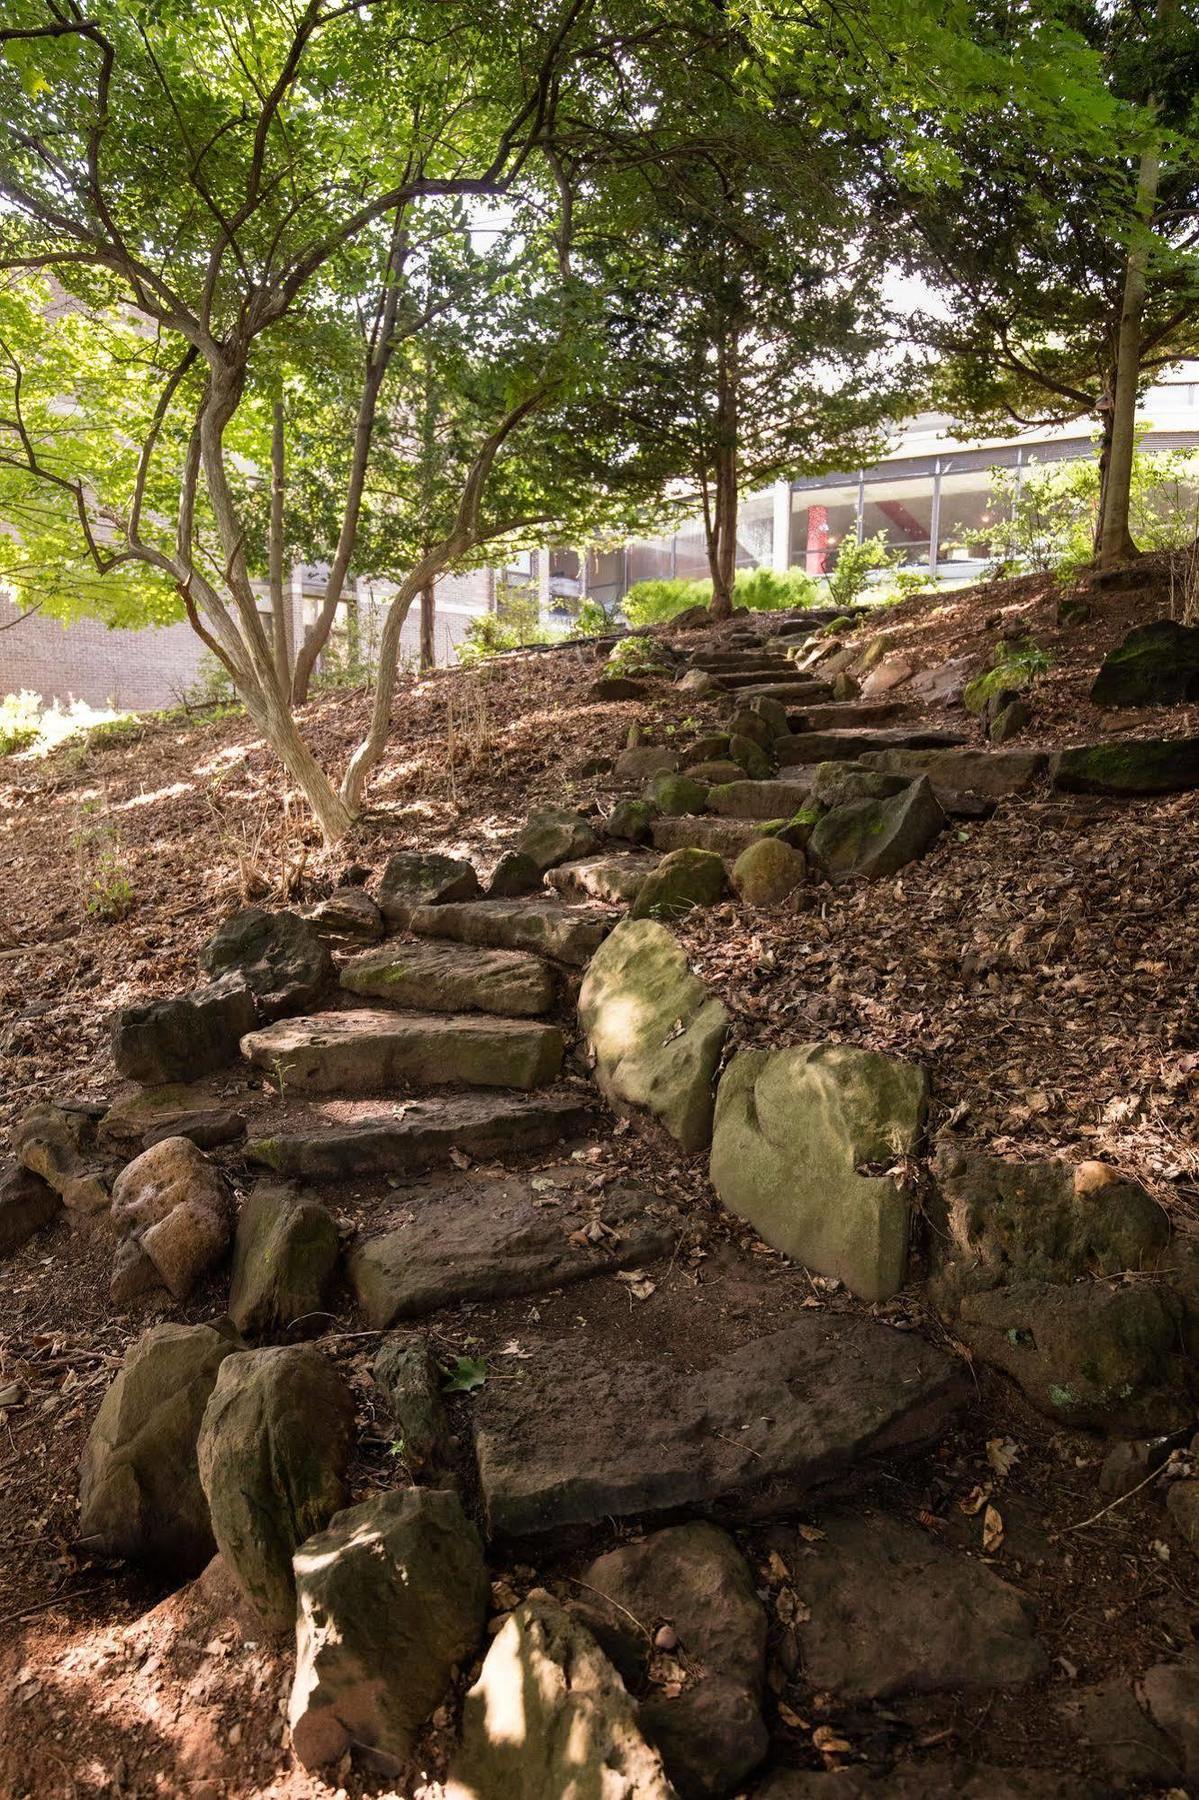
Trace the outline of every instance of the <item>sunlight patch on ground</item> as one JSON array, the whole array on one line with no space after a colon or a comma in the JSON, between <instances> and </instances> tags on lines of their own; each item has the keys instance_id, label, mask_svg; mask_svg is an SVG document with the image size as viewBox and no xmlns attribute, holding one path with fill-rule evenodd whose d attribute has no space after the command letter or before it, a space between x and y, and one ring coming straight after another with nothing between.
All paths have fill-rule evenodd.
<instances>
[{"instance_id":1,"label":"sunlight patch on ground","mask_svg":"<svg viewBox=\"0 0 1199 1800\"><path fill-rule=\"evenodd\" d=\"M198 777L209 778L227 773L233 767L247 758L251 751L262 746L255 743L239 743L221 748L193 765L192 773Z\"/></svg>"},{"instance_id":2,"label":"sunlight patch on ground","mask_svg":"<svg viewBox=\"0 0 1199 1800\"><path fill-rule=\"evenodd\" d=\"M120 812L155 804L181 797L193 791L193 783L177 782L166 787L150 792L144 792L112 806L110 810Z\"/></svg>"}]
</instances>

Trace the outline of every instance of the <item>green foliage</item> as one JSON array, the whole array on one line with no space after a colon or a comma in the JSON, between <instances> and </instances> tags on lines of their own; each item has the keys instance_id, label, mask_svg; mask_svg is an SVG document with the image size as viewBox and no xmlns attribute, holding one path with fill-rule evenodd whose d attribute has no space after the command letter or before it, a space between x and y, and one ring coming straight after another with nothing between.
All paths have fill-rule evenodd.
<instances>
[{"instance_id":1,"label":"green foliage","mask_svg":"<svg viewBox=\"0 0 1199 1800\"><path fill-rule=\"evenodd\" d=\"M484 1385L488 1377L488 1369L484 1360L460 1356L444 1371L442 1387L444 1392L453 1394L474 1392Z\"/></svg>"},{"instance_id":2,"label":"green foliage","mask_svg":"<svg viewBox=\"0 0 1199 1800\"><path fill-rule=\"evenodd\" d=\"M20 693L7 695L0 700L0 758L31 747L38 740L42 710L41 696L23 689Z\"/></svg>"},{"instance_id":3,"label":"green foliage","mask_svg":"<svg viewBox=\"0 0 1199 1800\"><path fill-rule=\"evenodd\" d=\"M1020 690L1033 685L1052 665L1053 657L1030 637L1014 642L1003 640L995 646L992 657L992 666L967 684L963 696L964 705L972 714L979 714L992 697L1005 690Z\"/></svg>"},{"instance_id":4,"label":"green foliage","mask_svg":"<svg viewBox=\"0 0 1199 1800\"><path fill-rule=\"evenodd\" d=\"M105 923L114 923L126 917L133 908L135 891L128 871L119 827L107 811L103 800L95 799L80 805L76 828L72 838L83 906L88 915Z\"/></svg>"},{"instance_id":5,"label":"green foliage","mask_svg":"<svg viewBox=\"0 0 1199 1800\"><path fill-rule=\"evenodd\" d=\"M738 571L734 582L734 604L756 611L784 610L820 604L824 594L821 583L799 568L792 568L780 573L766 568ZM629 589L622 603L622 610L631 624L639 627L668 621L694 606L709 606L712 595L711 579L659 578L638 582Z\"/></svg>"},{"instance_id":6,"label":"green foliage","mask_svg":"<svg viewBox=\"0 0 1199 1800\"><path fill-rule=\"evenodd\" d=\"M871 537L859 541L847 537L838 545L835 566L825 578L825 596L830 604L842 608L854 605L871 585L870 575L878 570L897 570L903 561L902 552L890 549L884 530Z\"/></svg>"},{"instance_id":7,"label":"green foliage","mask_svg":"<svg viewBox=\"0 0 1199 1800\"><path fill-rule=\"evenodd\" d=\"M139 741L145 733L146 721L134 713L125 713L92 726L83 728L88 748L100 750L117 747Z\"/></svg>"},{"instance_id":8,"label":"green foliage","mask_svg":"<svg viewBox=\"0 0 1199 1800\"><path fill-rule=\"evenodd\" d=\"M661 651L651 638L630 635L621 639L614 645L605 665L605 673L610 675L632 677L640 675L661 674L666 666Z\"/></svg>"},{"instance_id":9,"label":"green foliage","mask_svg":"<svg viewBox=\"0 0 1199 1800\"><path fill-rule=\"evenodd\" d=\"M580 606L572 622L573 632L583 636L601 636L612 629L612 622L607 612L600 603L592 599L585 599Z\"/></svg>"},{"instance_id":10,"label":"green foliage","mask_svg":"<svg viewBox=\"0 0 1199 1800\"><path fill-rule=\"evenodd\" d=\"M550 642L549 636L541 620L539 601L536 592L529 588L510 588L497 611L481 615L468 626L464 641L455 646L459 665L472 667L495 656L529 645Z\"/></svg>"},{"instance_id":11,"label":"green foliage","mask_svg":"<svg viewBox=\"0 0 1199 1800\"><path fill-rule=\"evenodd\" d=\"M967 543L988 544L992 568L1023 569L1067 579L1092 561L1100 492L1100 467L1096 458L1076 458L1052 463L1029 463L1020 471L998 468L991 471L991 496L998 523L965 535ZM1138 447L1133 458L1129 521L1135 540L1147 551L1184 549L1199 535L1199 451L1153 451Z\"/></svg>"}]
</instances>

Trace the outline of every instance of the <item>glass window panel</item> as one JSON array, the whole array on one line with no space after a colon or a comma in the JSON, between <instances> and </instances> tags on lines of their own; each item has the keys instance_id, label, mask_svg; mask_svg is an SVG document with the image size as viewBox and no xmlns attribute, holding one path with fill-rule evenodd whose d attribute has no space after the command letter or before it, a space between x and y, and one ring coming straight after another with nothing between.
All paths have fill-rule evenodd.
<instances>
[{"instance_id":1,"label":"glass window panel","mask_svg":"<svg viewBox=\"0 0 1199 1800\"><path fill-rule=\"evenodd\" d=\"M815 576L826 572L834 565L837 546L847 536L853 538L856 532L857 484L853 484L792 493L790 564Z\"/></svg>"},{"instance_id":2,"label":"glass window panel","mask_svg":"<svg viewBox=\"0 0 1199 1800\"><path fill-rule=\"evenodd\" d=\"M774 503L773 494L769 493L748 496L739 506L737 525L736 566L740 568L770 567L772 561L773 547Z\"/></svg>"},{"instance_id":3,"label":"glass window panel","mask_svg":"<svg viewBox=\"0 0 1199 1800\"><path fill-rule=\"evenodd\" d=\"M907 479L875 480L866 489L862 529L864 537L870 538L882 533L890 547L902 553L904 563L909 566L925 565L929 562L934 477L930 474L918 480Z\"/></svg>"},{"instance_id":4,"label":"glass window panel","mask_svg":"<svg viewBox=\"0 0 1199 1800\"><path fill-rule=\"evenodd\" d=\"M987 558L992 551L986 528L1001 516L1002 502L997 501L985 471L965 471L942 474L938 558L940 563L968 562Z\"/></svg>"},{"instance_id":5,"label":"glass window panel","mask_svg":"<svg viewBox=\"0 0 1199 1800\"><path fill-rule=\"evenodd\" d=\"M702 525L697 523L687 525L680 529L674 540L675 560L675 572L680 579L704 579L710 575L706 544Z\"/></svg>"},{"instance_id":6,"label":"glass window panel","mask_svg":"<svg viewBox=\"0 0 1199 1800\"><path fill-rule=\"evenodd\" d=\"M669 539L634 540L629 543L627 551L627 579L629 587L640 581L650 579L669 578L672 573L672 558L671 543Z\"/></svg>"}]
</instances>

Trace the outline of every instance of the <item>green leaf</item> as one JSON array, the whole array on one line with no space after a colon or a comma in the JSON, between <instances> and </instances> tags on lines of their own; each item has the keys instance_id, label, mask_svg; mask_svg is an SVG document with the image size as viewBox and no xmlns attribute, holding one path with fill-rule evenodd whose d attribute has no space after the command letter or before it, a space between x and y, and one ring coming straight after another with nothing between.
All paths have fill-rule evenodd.
<instances>
[{"instance_id":1,"label":"green leaf","mask_svg":"<svg viewBox=\"0 0 1199 1800\"><path fill-rule=\"evenodd\" d=\"M486 1383L488 1372L484 1360L458 1356L450 1368L444 1371L443 1391L450 1393L470 1393L482 1387Z\"/></svg>"}]
</instances>

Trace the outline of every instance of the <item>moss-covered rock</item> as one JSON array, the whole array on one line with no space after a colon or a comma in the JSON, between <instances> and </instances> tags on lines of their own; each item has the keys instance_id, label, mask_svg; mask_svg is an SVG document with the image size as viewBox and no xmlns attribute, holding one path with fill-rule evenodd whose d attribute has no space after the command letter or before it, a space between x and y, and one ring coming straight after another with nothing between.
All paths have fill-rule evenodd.
<instances>
[{"instance_id":1,"label":"moss-covered rock","mask_svg":"<svg viewBox=\"0 0 1199 1800\"><path fill-rule=\"evenodd\" d=\"M706 786L727 784L741 779L744 772L740 765L730 760L721 759L687 764L685 774L688 779L702 783Z\"/></svg>"},{"instance_id":2,"label":"moss-covered rock","mask_svg":"<svg viewBox=\"0 0 1199 1800\"><path fill-rule=\"evenodd\" d=\"M579 994L579 1023L595 1057L595 1078L602 1091L612 1102L650 1110L686 1150L704 1149L710 1138L713 1102L712 1080L722 1052L728 1023L726 1009L691 972L681 945L670 931L648 919L619 924L591 960Z\"/></svg>"},{"instance_id":3,"label":"moss-covered rock","mask_svg":"<svg viewBox=\"0 0 1199 1800\"><path fill-rule=\"evenodd\" d=\"M389 859L382 876L377 899L381 911L391 930L405 928L414 909L421 905L449 903L477 898L481 891L476 872L470 863L438 853L412 852L400 852Z\"/></svg>"},{"instance_id":4,"label":"moss-covered rock","mask_svg":"<svg viewBox=\"0 0 1199 1800\"><path fill-rule=\"evenodd\" d=\"M664 773L653 776L646 784L642 797L663 816L682 816L702 813L705 809L708 796L708 786L686 775Z\"/></svg>"},{"instance_id":5,"label":"moss-covered rock","mask_svg":"<svg viewBox=\"0 0 1199 1800\"><path fill-rule=\"evenodd\" d=\"M1017 696L991 711L987 726L988 738L991 743L999 745L1008 742L1031 724L1033 716L1031 705L1025 700Z\"/></svg>"},{"instance_id":6,"label":"moss-covered rock","mask_svg":"<svg viewBox=\"0 0 1199 1800\"><path fill-rule=\"evenodd\" d=\"M719 1083L710 1164L711 1182L725 1205L752 1224L766 1241L815 1271L841 1279L854 1293L872 1301L885 1298L900 1288L907 1270L909 1197L896 1177L860 1175L862 1165L889 1164L917 1149L927 1109L928 1077L920 1067L845 1045L807 1043L776 1052L748 1051L734 1057Z\"/></svg>"},{"instance_id":7,"label":"moss-covered rock","mask_svg":"<svg viewBox=\"0 0 1199 1800\"><path fill-rule=\"evenodd\" d=\"M741 705L736 709L729 722L729 736L749 737L765 751L771 751L776 734L762 714L752 706ZM786 724L784 713L784 730Z\"/></svg>"},{"instance_id":8,"label":"moss-covered rock","mask_svg":"<svg viewBox=\"0 0 1199 1800\"><path fill-rule=\"evenodd\" d=\"M488 898L510 898L523 896L539 891L543 885L543 870L535 857L523 851L515 850L504 853L496 865L486 890Z\"/></svg>"},{"instance_id":9,"label":"moss-covered rock","mask_svg":"<svg viewBox=\"0 0 1199 1800\"><path fill-rule=\"evenodd\" d=\"M263 1337L316 1334L328 1323L328 1314L323 1310L339 1251L338 1231L332 1215L316 1200L304 1197L285 1184L263 1182L254 1189L241 1207L235 1239L228 1315L244 1335Z\"/></svg>"},{"instance_id":10,"label":"moss-covered rock","mask_svg":"<svg viewBox=\"0 0 1199 1800\"><path fill-rule=\"evenodd\" d=\"M599 841L590 824L572 809L552 807L543 809L532 815L516 846L518 853L530 859L542 873L564 862L581 858L594 853L599 847Z\"/></svg>"},{"instance_id":11,"label":"moss-covered rock","mask_svg":"<svg viewBox=\"0 0 1199 1800\"><path fill-rule=\"evenodd\" d=\"M675 920L696 907L715 905L725 895L727 880L724 862L716 852L695 848L684 848L666 854L646 881L630 911L630 919Z\"/></svg>"},{"instance_id":12,"label":"moss-covered rock","mask_svg":"<svg viewBox=\"0 0 1199 1800\"><path fill-rule=\"evenodd\" d=\"M806 850L814 829L826 810L821 806L813 804L800 809L788 818L765 822L761 827L761 835L773 837L797 850Z\"/></svg>"},{"instance_id":13,"label":"moss-covered rock","mask_svg":"<svg viewBox=\"0 0 1199 1800\"><path fill-rule=\"evenodd\" d=\"M1186 703L1199 700L1199 629L1187 627L1168 618L1134 628L1117 648L1107 655L1091 688L1091 699L1096 705L1115 707L1144 707Z\"/></svg>"},{"instance_id":14,"label":"moss-covered rock","mask_svg":"<svg viewBox=\"0 0 1199 1800\"><path fill-rule=\"evenodd\" d=\"M1183 791L1199 786L1199 737L1188 738L1125 740L1061 751L1051 760L1051 776L1054 786L1061 790L1115 794L1150 794Z\"/></svg>"},{"instance_id":15,"label":"moss-covered rock","mask_svg":"<svg viewBox=\"0 0 1199 1800\"><path fill-rule=\"evenodd\" d=\"M778 836L765 835L744 850L734 864L731 879L734 890L745 904L756 907L766 907L776 905L785 900L804 879L806 872L806 861L802 852L782 841Z\"/></svg>"},{"instance_id":16,"label":"moss-covered rock","mask_svg":"<svg viewBox=\"0 0 1199 1800\"><path fill-rule=\"evenodd\" d=\"M750 709L762 719L773 739L788 735L790 730L786 706L780 701L767 695L758 695L750 704Z\"/></svg>"},{"instance_id":17,"label":"moss-covered rock","mask_svg":"<svg viewBox=\"0 0 1199 1800\"><path fill-rule=\"evenodd\" d=\"M810 793L811 802L826 810L858 801L888 799L904 791L911 783L912 777L869 768L865 765L854 761L827 761L819 764L812 775Z\"/></svg>"},{"instance_id":18,"label":"moss-covered rock","mask_svg":"<svg viewBox=\"0 0 1199 1800\"><path fill-rule=\"evenodd\" d=\"M885 878L925 853L945 825L945 816L927 778L920 778L891 798L857 800L833 808L819 822L809 838L808 853L811 859L835 880L858 876L870 879Z\"/></svg>"},{"instance_id":19,"label":"moss-covered rock","mask_svg":"<svg viewBox=\"0 0 1199 1800\"><path fill-rule=\"evenodd\" d=\"M1063 1285L1026 1281L963 1297L954 1329L978 1358L1010 1375L1040 1412L1068 1427L1106 1429L1118 1435L1145 1436L1168 1433L1187 1425L1193 1417L1180 1350L1181 1302L1169 1291L1145 1283L1112 1289L1092 1281Z\"/></svg>"},{"instance_id":20,"label":"moss-covered rock","mask_svg":"<svg viewBox=\"0 0 1199 1800\"><path fill-rule=\"evenodd\" d=\"M729 750L730 740L729 733L712 733L696 738L687 753L687 766L696 763L727 759Z\"/></svg>"},{"instance_id":21,"label":"moss-covered rock","mask_svg":"<svg viewBox=\"0 0 1199 1800\"><path fill-rule=\"evenodd\" d=\"M601 827L608 838L638 844L647 843L651 837L653 821L657 815L657 810L644 800L630 798L618 802Z\"/></svg>"},{"instance_id":22,"label":"moss-covered rock","mask_svg":"<svg viewBox=\"0 0 1199 1800\"><path fill-rule=\"evenodd\" d=\"M751 780L769 779L775 770L772 757L751 737L739 733L732 736L729 749L730 758Z\"/></svg>"}]
</instances>

